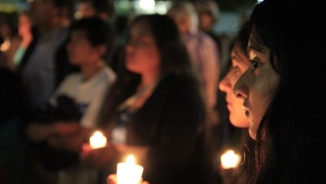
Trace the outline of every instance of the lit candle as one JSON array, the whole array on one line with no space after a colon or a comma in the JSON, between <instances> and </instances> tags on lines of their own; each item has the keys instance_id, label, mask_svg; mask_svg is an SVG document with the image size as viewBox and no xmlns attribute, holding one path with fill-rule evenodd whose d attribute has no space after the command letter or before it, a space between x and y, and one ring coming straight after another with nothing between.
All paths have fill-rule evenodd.
<instances>
[{"instance_id":1,"label":"lit candle","mask_svg":"<svg viewBox=\"0 0 326 184\"><path fill-rule=\"evenodd\" d=\"M239 160L239 156L236 154L235 154L233 150L229 150L221 156L221 162L222 166L224 169L228 169L237 167Z\"/></svg>"},{"instance_id":2,"label":"lit candle","mask_svg":"<svg viewBox=\"0 0 326 184\"><path fill-rule=\"evenodd\" d=\"M107 138L99 131L96 131L90 138L90 140L89 140L91 148L94 149L100 148L105 146L107 142Z\"/></svg>"},{"instance_id":3,"label":"lit candle","mask_svg":"<svg viewBox=\"0 0 326 184\"><path fill-rule=\"evenodd\" d=\"M117 184L138 184L141 182L141 178L143 171L143 167L139 165L135 164L135 160L133 156L131 154L129 157L128 155L127 161L124 163L118 163L117 168Z\"/></svg>"}]
</instances>

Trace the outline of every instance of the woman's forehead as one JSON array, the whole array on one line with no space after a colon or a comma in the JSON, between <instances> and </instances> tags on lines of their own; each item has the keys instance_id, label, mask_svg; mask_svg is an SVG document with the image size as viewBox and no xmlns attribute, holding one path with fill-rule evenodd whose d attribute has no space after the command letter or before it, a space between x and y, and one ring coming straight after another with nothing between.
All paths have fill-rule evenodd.
<instances>
[{"instance_id":1,"label":"woman's forehead","mask_svg":"<svg viewBox=\"0 0 326 184\"><path fill-rule=\"evenodd\" d=\"M131 28L131 32L139 34L143 34L142 33L146 35L146 34L150 34L151 32L150 27L148 22L144 20L141 20L135 23L134 24Z\"/></svg>"}]
</instances>

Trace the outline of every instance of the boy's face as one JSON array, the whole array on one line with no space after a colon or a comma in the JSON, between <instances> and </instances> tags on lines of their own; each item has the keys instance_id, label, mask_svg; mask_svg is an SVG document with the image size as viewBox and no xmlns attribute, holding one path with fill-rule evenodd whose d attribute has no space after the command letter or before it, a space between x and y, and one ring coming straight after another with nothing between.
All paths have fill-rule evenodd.
<instances>
[{"instance_id":1,"label":"boy's face","mask_svg":"<svg viewBox=\"0 0 326 184\"><path fill-rule=\"evenodd\" d=\"M87 65L96 61L102 60L101 59L102 53L101 49L98 48L102 46L93 46L89 40L88 39L85 32L81 30L75 30L71 33L69 42L67 46L67 49L70 62L73 64L81 66L83 65Z\"/></svg>"}]
</instances>

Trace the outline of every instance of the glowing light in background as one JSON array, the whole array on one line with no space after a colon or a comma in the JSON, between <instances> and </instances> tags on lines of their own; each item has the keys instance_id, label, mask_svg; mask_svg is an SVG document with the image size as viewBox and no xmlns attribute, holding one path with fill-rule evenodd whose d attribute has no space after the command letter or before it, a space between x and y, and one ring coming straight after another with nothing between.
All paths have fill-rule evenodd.
<instances>
[{"instance_id":1,"label":"glowing light in background","mask_svg":"<svg viewBox=\"0 0 326 184\"><path fill-rule=\"evenodd\" d=\"M155 8L157 13L160 14L166 14L167 10L171 5L171 2L165 1L158 1L156 4Z\"/></svg>"},{"instance_id":2,"label":"glowing light in background","mask_svg":"<svg viewBox=\"0 0 326 184\"><path fill-rule=\"evenodd\" d=\"M143 9L153 9L155 6L155 1L153 0L140 0L139 3L139 7Z\"/></svg>"}]
</instances>

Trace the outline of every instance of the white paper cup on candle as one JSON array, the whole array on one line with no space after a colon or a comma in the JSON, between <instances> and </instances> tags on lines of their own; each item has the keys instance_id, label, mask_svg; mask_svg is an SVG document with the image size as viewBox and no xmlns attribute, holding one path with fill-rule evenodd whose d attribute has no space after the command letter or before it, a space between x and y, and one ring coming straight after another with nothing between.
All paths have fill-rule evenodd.
<instances>
[{"instance_id":1,"label":"white paper cup on candle","mask_svg":"<svg viewBox=\"0 0 326 184\"><path fill-rule=\"evenodd\" d=\"M90 141L90 145L92 149L96 149L98 148L105 147L107 142L107 138L99 131L96 131L90 138L89 143Z\"/></svg>"},{"instance_id":2,"label":"white paper cup on candle","mask_svg":"<svg viewBox=\"0 0 326 184\"><path fill-rule=\"evenodd\" d=\"M118 163L117 168L117 184L139 184L141 181L141 179L143 171L143 167L139 165L135 164L135 160L133 156L131 154L129 157L128 155L127 161L124 163Z\"/></svg>"}]
</instances>

